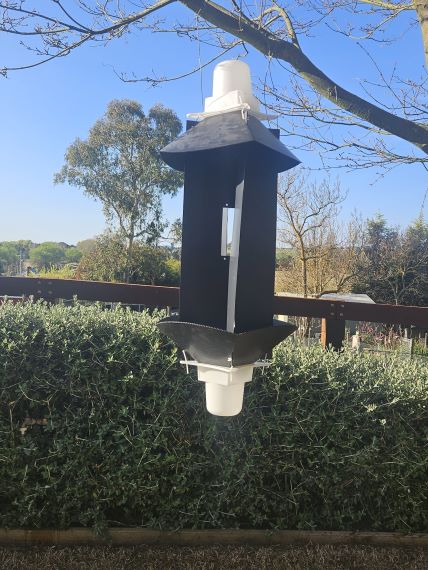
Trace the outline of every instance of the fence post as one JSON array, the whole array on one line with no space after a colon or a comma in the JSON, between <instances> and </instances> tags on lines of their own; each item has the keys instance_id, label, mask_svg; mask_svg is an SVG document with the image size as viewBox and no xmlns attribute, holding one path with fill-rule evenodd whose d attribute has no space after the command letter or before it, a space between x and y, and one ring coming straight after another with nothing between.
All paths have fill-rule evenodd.
<instances>
[{"instance_id":1,"label":"fence post","mask_svg":"<svg viewBox=\"0 0 428 570\"><path fill-rule=\"evenodd\" d=\"M335 350L341 350L345 337L345 320L339 320L326 318L322 319L321 330L321 343L324 349L326 349L330 346Z\"/></svg>"}]
</instances>

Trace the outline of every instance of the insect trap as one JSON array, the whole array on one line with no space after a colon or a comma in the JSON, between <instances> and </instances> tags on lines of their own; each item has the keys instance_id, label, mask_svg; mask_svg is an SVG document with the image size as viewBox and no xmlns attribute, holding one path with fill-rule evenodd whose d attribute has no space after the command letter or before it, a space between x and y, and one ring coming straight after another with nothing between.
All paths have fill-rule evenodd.
<instances>
[{"instance_id":1,"label":"insect trap","mask_svg":"<svg viewBox=\"0 0 428 570\"><path fill-rule=\"evenodd\" d=\"M238 414L242 408L245 383L250 382L255 367L264 365L274 346L295 331L294 325L273 320L273 304L275 269L277 200L277 174L298 165L299 161L279 140L279 131L264 126L261 121L271 118L259 112L259 103L252 93L249 67L243 61L225 61L214 67L213 96L206 98L204 112L190 115L186 133L161 150L162 159L171 167L184 172L184 194L182 232L181 277L179 317L163 319L157 326L184 351L186 366L196 366L199 380L205 383L207 410L214 415L231 416Z\"/></svg>"}]
</instances>

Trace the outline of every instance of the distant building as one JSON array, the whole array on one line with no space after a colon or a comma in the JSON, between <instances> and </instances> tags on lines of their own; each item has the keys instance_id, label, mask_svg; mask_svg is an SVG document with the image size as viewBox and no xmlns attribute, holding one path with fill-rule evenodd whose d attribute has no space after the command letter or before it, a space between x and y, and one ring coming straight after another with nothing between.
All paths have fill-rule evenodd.
<instances>
[{"instance_id":1,"label":"distant building","mask_svg":"<svg viewBox=\"0 0 428 570\"><path fill-rule=\"evenodd\" d=\"M320 296L321 299L329 299L337 301L350 302L368 303L375 304L375 301L365 294L340 293L327 293Z\"/></svg>"}]
</instances>

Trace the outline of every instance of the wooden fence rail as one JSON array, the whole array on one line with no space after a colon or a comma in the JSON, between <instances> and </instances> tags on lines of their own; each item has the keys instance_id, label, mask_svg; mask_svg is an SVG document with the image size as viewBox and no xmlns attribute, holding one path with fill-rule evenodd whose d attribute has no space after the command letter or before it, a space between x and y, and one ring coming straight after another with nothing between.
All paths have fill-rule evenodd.
<instances>
[{"instance_id":1,"label":"wooden fence rail","mask_svg":"<svg viewBox=\"0 0 428 570\"><path fill-rule=\"evenodd\" d=\"M43 299L51 301L76 297L80 300L111 302L117 302L154 308L179 307L179 287L168 287L72 280L17 277L0 277L0 296L23 297L32 296L37 299ZM390 324L413 325L428 329L428 307L401 306L337 301L322 299L306 299L298 297L273 296L274 314L281 315L312 317L322 319L322 332L321 339L324 346L330 345L339 349L344 339L346 320L373 322Z\"/></svg>"},{"instance_id":2,"label":"wooden fence rail","mask_svg":"<svg viewBox=\"0 0 428 570\"><path fill-rule=\"evenodd\" d=\"M399 532L368 532L334 531L276 530L232 529L188 530L170 531L141 528L109 528L102 534L97 534L90 528L70 528L65 530L53 529L0 529L0 545L9 546L33 546L38 545L53 546L100 545L128 546L133 545L203 546L212 545L256 545L260 546L281 545L366 545L390 547L408 547L413 548L428 547L428 534L419 533L411 534Z\"/></svg>"}]
</instances>

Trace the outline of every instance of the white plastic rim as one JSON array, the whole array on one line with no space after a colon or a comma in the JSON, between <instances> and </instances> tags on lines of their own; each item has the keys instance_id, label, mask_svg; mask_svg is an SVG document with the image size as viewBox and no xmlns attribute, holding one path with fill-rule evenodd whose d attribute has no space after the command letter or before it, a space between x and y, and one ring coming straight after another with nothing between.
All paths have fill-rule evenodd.
<instances>
[{"instance_id":1,"label":"white plastic rim","mask_svg":"<svg viewBox=\"0 0 428 570\"><path fill-rule=\"evenodd\" d=\"M205 383L206 397L206 405L207 409L211 414L219 416L234 416L240 413L242 409L244 393L245 383L234 384L227 386L211 383Z\"/></svg>"}]
</instances>

